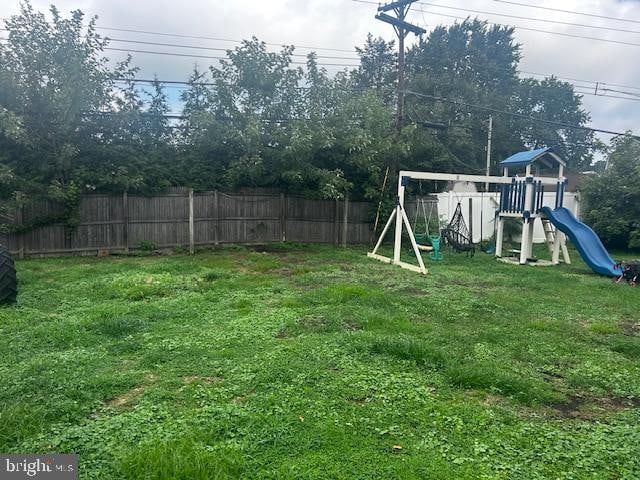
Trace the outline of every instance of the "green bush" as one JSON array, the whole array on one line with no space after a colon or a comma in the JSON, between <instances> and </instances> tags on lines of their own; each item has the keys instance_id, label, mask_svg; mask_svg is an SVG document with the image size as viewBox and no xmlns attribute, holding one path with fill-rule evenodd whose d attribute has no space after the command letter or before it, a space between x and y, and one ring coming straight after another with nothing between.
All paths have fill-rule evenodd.
<instances>
[{"instance_id":1,"label":"green bush","mask_svg":"<svg viewBox=\"0 0 640 480\"><path fill-rule=\"evenodd\" d=\"M605 243L614 248L635 249L640 248L640 142L629 136L624 136L611 141L613 145L608 157L608 168L600 175L589 180L583 189L583 196L585 204L584 213L584 219L598 234Z\"/></svg>"},{"instance_id":2,"label":"green bush","mask_svg":"<svg viewBox=\"0 0 640 480\"><path fill-rule=\"evenodd\" d=\"M138 244L137 246L138 250L145 252L151 252L157 250L157 246L154 242L145 240L141 240Z\"/></svg>"}]
</instances>

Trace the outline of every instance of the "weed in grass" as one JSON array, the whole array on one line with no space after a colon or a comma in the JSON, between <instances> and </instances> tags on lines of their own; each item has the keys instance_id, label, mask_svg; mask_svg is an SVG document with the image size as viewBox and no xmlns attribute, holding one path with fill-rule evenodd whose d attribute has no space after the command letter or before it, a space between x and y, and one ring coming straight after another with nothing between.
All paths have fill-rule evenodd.
<instances>
[{"instance_id":1,"label":"weed in grass","mask_svg":"<svg viewBox=\"0 0 640 480\"><path fill-rule=\"evenodd\" d=\"M387 338L381 340L375 341L372 346L372 350L374 353L390 355L405 360L410 360L422 365L438 368L442 368L446 363L446 353L438 348L428 344L426 342L409 338Z\"/></svg>"},{"instance_id":2,"label":"weed in grass","mask_svg":"<svg viewBox=\"0 0 640 480\"><path fill-rule=\"evenodd\" d=\"M218 270L211 270L204 272L201 276L202 280L209 282L213 282L217 280L230 278L230 273L226 271Z\"/></svg>"},{"instance_id":3,"label":"weed in grass","mask_svg":"<svg viewBox=\"0 0 640 480\"><path fill-rule=\"evenodd\" d=\"M138 317L126 316L121 317L117 316L106 316L97 320L93 326L96 330L102 334L114 337L122 337L142 330L146 327L146 321Z\"/></svg>"},{"instance_id":4,"label":"weed in grass","mask_svg":"<svg viewBox=\"0 0 640 480\"><path fill-rule=\"evenodd\" d=\"M229 478L240 478L245 470L243 457L240 452L229 447L207 445L188 437L174 439L158 439L146 442L136 447L122 459L117 469L119 477L132 480L141 479L203 480Z\"/></svg>"},{"instance_id":5,"label":"weed in grass","mask_svg":"<svg viewBox=\"0 0 640 480\"><path fill-rule=\"evenodd\" d=\"M640 342L636 339L625 337L619 337L611 340L611 350L625 355L634 360L640 359Z\"/></svg>"},{"instance_id":6,"label":"weed in grass","mask_svg":"<svg viewBox=\"0 0 640 480\"><path fill-rule=\"evenodd\" d=\"M620 333L620 326L614 324L602 322L596 322L598 323L593 323L588 326L589 330L595 333L607 335Z\"/></svg>"},{"instance_id":7,"label":"weed in grass","mask_svg":"<svg viewBox=\"0 0 640 480\"><path fill-rule=\"evenodd\" d=\"M26 403L9 403L5 401L1 410L0 408L0 447L4 452L16 451L21 443L41 430L43 422L47 420L47 409L46 405L29 405Z\"/></svg>"}]
</instances>

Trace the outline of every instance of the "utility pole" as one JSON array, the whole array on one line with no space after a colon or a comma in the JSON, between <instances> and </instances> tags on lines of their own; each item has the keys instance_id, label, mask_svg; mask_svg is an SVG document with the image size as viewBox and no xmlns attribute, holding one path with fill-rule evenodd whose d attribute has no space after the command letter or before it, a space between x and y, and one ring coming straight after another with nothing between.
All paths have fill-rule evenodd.
<instances>
[{"instance_id":1,"label":"utility pole","mask_svg":"<svg viewBox=\"0 0 640 480\"><path fill-rule=\"evenodd\" d=\"M489 117L488 132L487 144L486 161L486 176L490 176L491 153L492 140L492 136L493 122L491 114ZM489 182L485 182L485 191L489 192Z\"/></svg>"},{"instance_id":2,"label":"utility pole","mask_svg":"<svg viewBox=\"0 0 640 480\"><path fill-rule=\"evenodd\" d=\"M417 35L421 35L427 32L424 29L406 22L406 16L411 6L416 0L399 0L394 2L378 7L378 13L375 18L379 20L392 25L399 41L398 62L397 66L398 70L398 90L396 120L396 127L398 134L402 127L404 108L405 86L405 38L410 33ZM396 15L396 18L387 13L392 10Z\"/></svg>"},{"instance_id":3,"label":"utility pole","mask_svg":"<svg viewBox=\"0 0 640 480\"><path fill-rule=\"evenodd\" d=\"M418 36L426 33L426 30L405 21L408 12L411 6L416 0L398 0L391 3L378 7L378 13L375 17L376 19L392 25L399 41L398 61L397 65L398 75L397 109L396 116L396 135L399 136L402 127L404 112L405 84L405 38L409 33L413 33ZM379 203L374 224L374 239L376 233L384 194L388 180L390 168L387 164ZM396 17L389 15L390 10L394 12Z\"/></svg>"}]
</instances>

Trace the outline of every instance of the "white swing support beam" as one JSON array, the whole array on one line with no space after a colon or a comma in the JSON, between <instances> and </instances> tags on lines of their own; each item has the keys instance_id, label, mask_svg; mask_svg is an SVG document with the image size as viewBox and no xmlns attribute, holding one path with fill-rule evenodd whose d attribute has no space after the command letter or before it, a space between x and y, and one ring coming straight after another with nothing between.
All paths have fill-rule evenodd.
<instances>
[{"instance_id":1,"label":"white swing support beam","mask_svg":"<svg viewBox=\"0 0 640 480\"><path fill-rule=\"evenodd\" d=\"M385 263L396 265L402 268L424 274L428 273L423 261L420 249L418 247L413 230L407 217L404 207L405 188L409 180L425 180L497 184L511 184L513 180L507 173L506 168L503 176L455 174L409 171L399 171L397 203L386 224L373 250L367 256ZM401 260L401 246L403 225L406 229L414 252L418 262L418 266L410 264ZM394 250L392 258L381 255L377 253L395 218ZM554 185L558 184L558 178L542 177L536 177L536 181L540 181L544 185ZM497 249L500 257L502 247L502 218L500 218L497 239ZM522 228L527 240L533 235L532 229L528 224L526 230Z\"/></svg>"}]
</instances>

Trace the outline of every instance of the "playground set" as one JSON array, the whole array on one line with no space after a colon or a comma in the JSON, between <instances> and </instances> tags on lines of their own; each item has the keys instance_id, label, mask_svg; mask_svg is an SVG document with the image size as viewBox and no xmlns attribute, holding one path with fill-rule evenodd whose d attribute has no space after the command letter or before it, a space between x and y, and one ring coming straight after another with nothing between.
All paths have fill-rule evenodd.
<instances>
[{"instance_id":1,"label":"playground set","mask_svg":"<svg viewBox=\"0 0 640 480\"><path fill-rule=\"evenodd\" d=\"M428 274L420 252L427 249L423 244L427 238L415 235L405 209L405 190L412 180L446 181L494 184L499 186L500 199L496 217L495 256L506 262L519 264L556 265L560 263L560 255L566 264L571 262L566 245L566 236L570 239L583 259L596 274L619 278L623 275L622 267L613 260L594 231L575 217L572 212L562 205L568 180L564 177L565 161L549 147L529 151L519 152L501 162L502 176L452 174L427 172L399 171L397 202L372 252L368 253L368 257L423 274ZM475 248L467 230L459 203L451 220L438 236L429 236L429 241L437 240L439 259L443 258L439 252L440 241L444 240L457 251L473 252ZM522 229L518 259L503 257L505 222L509 217L522 220ZM550 262L533 258L533 239L534 225L537 220L541 221L551 258ZM377 252L395 220L393 258L383 256ZM405 228L408 235L413 253L418 261L418 266L401 260L402 239ZM544 191L555 186L555 201L553 206L545 205Z\"/></svg>"}]
</instances>

